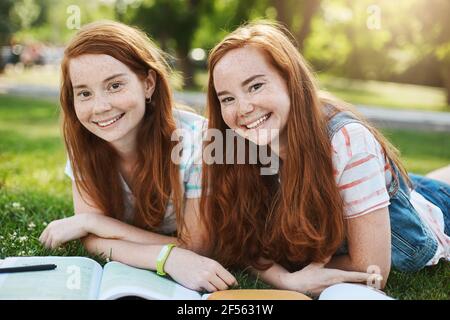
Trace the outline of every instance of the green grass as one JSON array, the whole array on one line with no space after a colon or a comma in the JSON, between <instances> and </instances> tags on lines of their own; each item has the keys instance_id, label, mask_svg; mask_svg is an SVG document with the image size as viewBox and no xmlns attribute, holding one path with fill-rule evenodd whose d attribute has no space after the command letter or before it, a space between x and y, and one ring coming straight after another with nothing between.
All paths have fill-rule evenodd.
<instances>
[{"instance_id":1,"label":"green grass","mask_svg":"<svg viewBox=\"0 0 450 320\"><path fill-rule=\"evenodd\" d=\"M330 92L341 99L349 102L353 104L360 104L370 106L379 106L388 108L403 109L413 109L427 111L433 111L450 112L450 107L446 102L446 91L442 88L438 88L406 84L375 81L353 80L342 78L333 77L328 75L321 75L319 78L321 88Z\"/></svg>"},{"instance_id":2,"label":"green grass","mask_svg":"<svg viewBox=\"0 0 450 320\"><path fill-rule=\"evenodd\" d=\"M446 166L450 163L450 133L423 132L413 131L387 130L381 130L384 134L394 146L398 148L401 153L401 158L408 171L419 174L425 174L435 169Z\"/></svg>"},{"instance_id":3,"label":"green grass","mask_svg":"<svg viewBox=\"0 0 450 320\"><path fill-rule=\"evenodd\" d=\"M0 258L11 256L46 255L88 255L77 240L62 248L53 251L45 249L38 243L38 237L48 223L54 219L71 216L73 211L69 179L64 176L65 154L59 130L57 102L51 100L47 101L6 96L0 95ZM390 130L385 132L390 139L402 152L407 168L413 172L424 173L450 163L450 134L438 133L424 133ZM450 299L450 294L448 289L450 276L449 264L442 262L438 265L415 273L408 274L392 271L386 291L393 297L401 299ZM266 288L269 287L245 272L236 273L241 288ZM97 261L104 262L95 257Z\"/></svg>"}]
</instances>

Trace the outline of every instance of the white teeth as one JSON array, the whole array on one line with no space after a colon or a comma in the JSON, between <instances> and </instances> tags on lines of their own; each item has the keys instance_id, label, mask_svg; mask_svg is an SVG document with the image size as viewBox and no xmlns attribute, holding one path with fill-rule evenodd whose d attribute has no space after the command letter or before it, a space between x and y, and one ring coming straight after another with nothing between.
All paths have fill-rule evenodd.
<instances>
[{"instance_id":1,"label":"white teeth","mask_svg":"<svg viewBox=\"0 0 450 320\"><path fill-rule=\"evenodd\" d=\"M249 129L251 129L255 128L265 121L269 118L270 114L266 114L266 115L262 117L254 122L247 125L245 126Z\"/></svg>"},{"instance_id":2,"label":"white teeth","mask_svg":"<svg viewBox=\"0 0 450 320\"><path fill-rule=\"evenodd\" d=\"M121 118L124 114L122 114L120 115L115 118L105 122L94 122L101 127L105 127L110 125L112 124Z\"/></svg>"}]
</instances>

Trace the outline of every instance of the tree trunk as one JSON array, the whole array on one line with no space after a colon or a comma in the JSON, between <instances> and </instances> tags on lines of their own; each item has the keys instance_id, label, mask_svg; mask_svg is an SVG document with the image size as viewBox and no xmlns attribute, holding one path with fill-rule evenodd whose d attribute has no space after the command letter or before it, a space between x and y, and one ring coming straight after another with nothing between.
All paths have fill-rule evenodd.
<instances>
[{"instance_id":1,"label":"tree trunk","mask_svg":"<svg viewBox=\"0 0 450 320\"><path fill-rule=\"evenodd\" d=\"M320 0L306 0L304 4L303 11L303 18L302 25L299 31L295 33L296 40L297 40L300 52L304 47L304 43L311 30L311 25L312 19L320 6Z\"/></svg>"},{"instance_id":2,"label":"tree trunk","mask_svg":"<svg viewBox=\"0 0 450 320\"><path fill-rule=\"evenodd\" d=\"M293 10L288 10L291 8L286 8L287 1L285 0L273 0L272 3L274 6L277 12L277 20L288 28L292 27L291 26L292 18L292 14Z\"/></svg>"},{"instance_id":3,"label":"tree trunk","mask_svg":"<svg viewBox=\"0 0 450 320\"><path fill-rule=\"evenodd\" d=\"M182 73L184 86L186 88L192 88L195 86L194 77L194 67L188 56L189 50L178 50L177 53L180 69Z\"/></svg>"},{"instance_id":4,"label":"tree trunk","mask_svg":"<svg viewBox=\"0 0 450 320\"><path fill-rule=\"evenodd\" d=\"M447 105L447 109L449 109L450 111L450 80L446 80L445 83L446 93L447 97L446 101Z\"/></svg>"},{"instance_id":5,"label":"tree trunk","mask_svg":"<svg viewBox=\"0 0 450 320\"><path fill-rule=\"evenodd\" d=\"M0 74L1 74L3 73L5 68L3 67L5 67L4 64L3 58L0 52Z\"/></svg>"},{"instance_id":6,"label":"tree trunk","mask_svg":"<svg viewBox=\"0 0 450 320\"><path fill-rule=\"evenodd\" d=\"M441 75L444 85L445 90L446 88L446 97L447 109L449 109L450 111L450 64L447 64L443 63L443 67L441 71Z\"/></svg>"}]
</instances>

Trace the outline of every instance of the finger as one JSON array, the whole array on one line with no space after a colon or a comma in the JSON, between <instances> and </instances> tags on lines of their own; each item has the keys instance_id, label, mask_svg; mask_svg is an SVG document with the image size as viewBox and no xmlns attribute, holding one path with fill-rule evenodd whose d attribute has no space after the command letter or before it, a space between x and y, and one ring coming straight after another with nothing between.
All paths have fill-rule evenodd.
<instances>
[{"instance_id":1,"label":"finger","mask_svg":"<svg viewBox=\"0 0 450 320\"><path fill-rule=\"evenodd\" d=\"M59 246L59 242L56 240L52 240L51 245L50 243L50 247L51 249L55 249Z\"/></svg>"},{"instance_id":2,"label":"finger","mask_svg":"<svg viewBox=\"0 0 450 320\"><path fill-rule=\"evenodd\" d=\"M374 274L365 273L361 272L353 272L344 271L340 272L340 278L343 279L341 282L366 282L366 283L374 276ZM376 276L382 277L379 275L375 275Z\"/></svg>"},{"instance_id":3,"label":"finger","mask_svg":"<svg viewBox=\"0 0 450 320\"><path fill-rule=\"evenodd\" d=\"M39 239L38 239L41 244L43 244L45 241L46 237L45 230L39 237Z\"/></svg>"},{"instance_id":4,"label":"finger","mask_svg":"<svg viewBox=\"0 0 450 320\"><path fill-rule=\"evenodd\" d=\"M207 280L206 279L203 283L202 288L205 290L209 292L213 292L218 291L218 288L211 282Z\"/></svg>"},{"instance_id":5,"label":"finger","mask_svg":"<svg viewBox=\"0 0 450 320\"><path fill-rule=\"evenodd\" d=\"M51 249L56 249L63 243L59 238L54 236L52 239L51 244Z\"/></svg>"},{"instance_id":6,"label":"finger","mask_svg":"<svg viewBox=\"0 0 450 320\"><path fill-rule=\"evenodd\" d=\"M221 290L227 290L228 288L228 284L221 278L217 275L216 275L209 279L209 282L216 288L220 291Z\"/></svg>"},{"instance_id":7,"label":"finger","mask_svg":"<svg viewBox=\"0 0 450 320\"><path fill-rule=\"evenodd\" d=\"M49 235L46 240L44 245L47 249L51 249L52 240L52 236L50 235Z\"/></svg>"},{"instance_id":8,"label":"finger","mask_svg":"<svg viewBox=\"0 0 450 320\"><path fill-rule=\"evenodd\" d=\"M46 227L43 232L41 234L39 238L39 241L42 243L44 243L47 238L48 234L48 231Z\"/></svg>"},{"instance_id":9,"label":"finger","mask_svg":"<svg viewBox=\"0 0 450 320\"><path fill-rule=\"evenodd\" d=\"M50 240L48 235L42 242L43 247L45 248L49 248L49 246Z\"/></svg>"},{"instance_id":10,"label":"finger","mask_svg":"<svg viewBox=\"0 0 450 320\"><path fill-rule=\"evenodd\" d=\"M229 271L222 267L221 266L217 272L218 277L219 277L229 286L233 286L238 284L236 279Z\"/></svg>"}]
</instances>

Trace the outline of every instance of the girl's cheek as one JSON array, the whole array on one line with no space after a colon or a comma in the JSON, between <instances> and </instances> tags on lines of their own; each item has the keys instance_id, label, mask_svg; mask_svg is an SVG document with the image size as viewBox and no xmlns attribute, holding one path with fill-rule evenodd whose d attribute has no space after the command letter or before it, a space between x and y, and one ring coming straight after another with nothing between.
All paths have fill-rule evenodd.
<instances>
[{"instance_id":1,"label":"girl's cheek","mask_svg":"<svg viewBox=\"0 0 450 320\"><path fill-rule=\"evenodd\" d=\"M122 92L118 93L115 93L117 94L110 99L112 105L122 109L131 109L131 107L137 105L138 101L137 102L136 96L133 95L128 92Z\"/></svg>"},{"instance_id":2,"label":"girl's cheek","mask_svg":"<svg viewBox=\"0 0 450 320\"><path fill-rule=\"evenodd\" d=\"M129 98L129 96L126 91L125 93L123 90L120 92L118 92L111 94L110 98L110 102L115 104L122 103L125 101L127 101Z\"/></svg>"},{"instance_id":3,"label":"girl's cheek","mask_svg":"<svg viewBox=\"0 0 450 320\"><path fill-rule=\"evenodd\" d=\"M90 107L86 105L87 106L79 106L75 107L75 111L77 118L81 121L88 121L91 115L91 109Z\"/></svg>"},{"instance_id":4,"label":"girl's cheek","mask_svg":"<svg viewBox=\"0 0 450 320\"><path fill-rule=\"evenodd\" d=\"M236 128L237 126L236 112L230 108L228 109L224 109L226 110L222 111L222 116L224 120L225 123L231 128Z\"/></svg>"}]
</instances>

